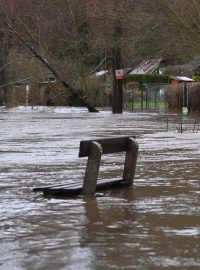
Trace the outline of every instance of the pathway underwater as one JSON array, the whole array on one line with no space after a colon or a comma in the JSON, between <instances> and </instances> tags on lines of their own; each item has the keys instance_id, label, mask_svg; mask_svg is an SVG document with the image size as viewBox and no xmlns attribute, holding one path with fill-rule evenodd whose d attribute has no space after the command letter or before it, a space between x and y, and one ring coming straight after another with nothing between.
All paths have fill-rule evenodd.
<instances>
[{"instance_id":1,"label":"pathway underwater","mask_svg":"<svg viewBox=\"0 0 200 270\"><path fill-rule=\"evenodd\" d=\"M189 128L183 134L171 129L166 133L165 113L132 113L126 112L121 115L114 115L109 111L103 111L97 114L88 113L84 108L33 108L18 107L11 109L0 108L0 121L1 125L0 136L0 196L1 200L0 217L0 269L18 270L23 269L67 269L74 270L78 268L82 270L115 269L198 269L200 265L200 199L200 169L199 165L200 155L200 132L193 133ZM97 138L108 138L114 136L136 136L139 147L139 152L136 173L133 188L120 189L98 194L93 198L48 199L31 191L33 187L45 184L64 183L70 180L76 181L83 178L86 160L78 158L79 141ZM100 178L116 177L120 174L123 166L124 157L122 153L103 158L100 173Z\"/></svg>"}]
</instances>

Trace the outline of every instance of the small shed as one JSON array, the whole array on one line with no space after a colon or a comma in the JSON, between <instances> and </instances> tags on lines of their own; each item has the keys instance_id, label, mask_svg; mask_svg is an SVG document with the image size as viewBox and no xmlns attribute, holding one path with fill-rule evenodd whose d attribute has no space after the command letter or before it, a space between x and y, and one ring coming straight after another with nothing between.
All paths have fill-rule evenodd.
<instances>
[{"instance_id":1,"label":"small shed","mask_svg":"<svg viewBox=\"0 0 200 270\"><path fill-rule=\"evenodd\" d=\"M172 86L176 87L180 87L179 86L183 89L182 92L183 103L182 104L183 111L183 115L187 115L188 111L188 100L189 84L191 84L193 81L194 80L188 77L182 76L171 76L170 78L170 82Z\"/></svg>"},{"instance_id":2,"label":"small shed","mask_svg":"<svg viewBox=\"0 0 200 270\"><path fill-rule=\"evenodd\" d=\"M190 78L185 76L170 76L170 84L174 85L178 85L186 83L190 83L193 82L193 79Z\"/></svg>"}]
</instances>

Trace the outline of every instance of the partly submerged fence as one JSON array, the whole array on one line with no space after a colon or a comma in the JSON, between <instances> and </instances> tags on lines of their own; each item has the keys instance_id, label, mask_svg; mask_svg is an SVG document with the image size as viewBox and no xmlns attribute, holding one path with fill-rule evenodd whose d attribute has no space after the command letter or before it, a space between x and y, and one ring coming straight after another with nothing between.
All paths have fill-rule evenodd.
<instances>
[{"instance_id":1,"label":"partly submerged fence","mask_svg":"<svg viewBox=\"0 0 200 270\"><path fill-rule=\"evenodd\" d=\"M167 96L168 90L170 86L169 84L157 83L148 83L140 86L140 88L137 84L135 87L130 87L130 88L125 85L124 84L123 91L123 106L125 110L141 110L145 109L150 110L159 110L164 109L168 107L167 102ZM113 96L112 91L112 85L110 85L109 89L106 91L102 91L104 92L95 96L94 102L101 106L105 106L112 107L112 100Z\"/></svg>"},{"instance_id":2,"label":"partly submerged fence","mask_svg":"<svg viewBox=\"0 0 200 270\"><path fill-rule=\"evenodd\" d=\"M146 109L159 110L167 108L167 92L169 88L169 84L157 83L146 83L148 84L143 84L139 90L136 86L136 88L128 89L124 88L124 108L133 110L136 109L141 109L139 110Z\"/></svg>"}]
</instances>

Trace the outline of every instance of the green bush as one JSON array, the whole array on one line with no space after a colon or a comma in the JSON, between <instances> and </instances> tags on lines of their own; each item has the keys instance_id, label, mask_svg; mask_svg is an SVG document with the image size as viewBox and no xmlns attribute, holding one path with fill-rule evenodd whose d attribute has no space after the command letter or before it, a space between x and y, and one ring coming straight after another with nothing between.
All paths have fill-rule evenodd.
<instances>
[{"instance_id":1,"label":"green bush","mask_svg":"<svg viewBox=\"0 0 200 270\"><path fill-rule=\"evenodd\" d=\"M193 81L198 82L200 82L200 75L197 75L192 77Z\"/></svg>"}]
</instances>

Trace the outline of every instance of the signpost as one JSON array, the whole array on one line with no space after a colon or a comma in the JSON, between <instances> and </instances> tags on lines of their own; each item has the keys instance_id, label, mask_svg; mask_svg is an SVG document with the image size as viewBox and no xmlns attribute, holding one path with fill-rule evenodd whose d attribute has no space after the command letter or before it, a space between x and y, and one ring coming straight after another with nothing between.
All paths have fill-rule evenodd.
<instances>
[{"instance_id":1,"label":"signpost","mask_svg":"<svg viewBox=\"0 0 200 270\"><path fill-rule=\"evenodd\" d=\"M28 106L28 102L29 94L29 85L26 85L26 106Z\"/></svg>"},{"instance_id":2,"label":"signpost","mask_svg":"<svg viewBox=\"0 0 200 270\"><path fill-rule=\"evenodd\" d=\"M116 80L123 80L124 76L123 71L123 69L119 69L115 71Z\"/></svg>"}]
</instances>

